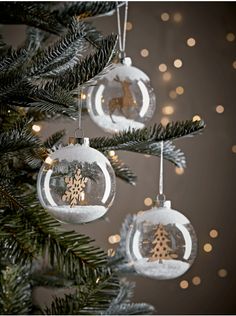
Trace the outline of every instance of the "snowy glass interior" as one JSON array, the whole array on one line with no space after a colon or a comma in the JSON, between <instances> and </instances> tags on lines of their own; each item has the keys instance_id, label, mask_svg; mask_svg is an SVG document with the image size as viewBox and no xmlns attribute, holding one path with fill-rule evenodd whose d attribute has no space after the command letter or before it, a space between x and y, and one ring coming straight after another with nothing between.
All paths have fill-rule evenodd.
<instances>
[{"instance_id":1,"label":"snowy glass interior","mask_svg":"<svg viewBox=\"0 0 236 316\"><path fill-rule=\"evenodd\" d=\"M81 145L77 144L64 147L56 151L50 156L49 163L45 162L42 166L38 176L38 196L42 206L58 220L62 222L74 224L89 222L103 216L111 205L115 195L115 175L110 163L106 157L96 150L86 145Z\"/></svg>"},{"instance_id":2,"label":"snowy glass interior","mask_svg":"<svg viewBox=\"0 0 236 316\"><path fill-rule=\"evenodd\" d=\"M131 226L127 238L127 254L137 273L146 276L158 279L170 279L178 277L185 273L191 266L196 256L197 248L197 240L195 232L190 222L184 215L179 212L166 207L160 208L155 207L136 216L134 222Z\"/></svg>"},{"instance_id":3,"label":"snowy glass interior","mask_svg":"<svg viewBox=\"0 0 236 316\"><path fill-rule=\"evenodd\" d=\"M156 103L154 91L150 84L150 81L146 74L137 68L132 66L130 58L126 58L126 62L123 64L119 63L114 66L115 68L109 72L99 80L96 85L89 88L87 94L87 105L88 111L93 121L104 130L111 133L115 133L132 128L136 129L143 128L146 121L148 121L154 114Z\"/></svg>"}]
</instances>

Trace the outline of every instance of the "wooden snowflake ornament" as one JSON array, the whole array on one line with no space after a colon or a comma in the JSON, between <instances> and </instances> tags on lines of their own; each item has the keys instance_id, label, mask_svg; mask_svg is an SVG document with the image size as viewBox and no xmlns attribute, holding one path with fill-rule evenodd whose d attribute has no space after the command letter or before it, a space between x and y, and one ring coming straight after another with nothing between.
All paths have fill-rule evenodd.
<instances>
[{"instance_id":1,"label":"wooden snowflake ornament","mask_svg":"<svg viewBox=\"0 0 236 316\"><path fill-rule=\"evenodd\" d=\"M79 168L77 168L74 177L70 177L66 176L64 180L67 185L67 189L62 197L62 201L66 201L70 203L70 207L74 207L79 204L78 203L79 201L83 201L85 198L85 194L84 189L88 180L88 178L82 176L81 171Z\"/></svg>"}]
</instances>

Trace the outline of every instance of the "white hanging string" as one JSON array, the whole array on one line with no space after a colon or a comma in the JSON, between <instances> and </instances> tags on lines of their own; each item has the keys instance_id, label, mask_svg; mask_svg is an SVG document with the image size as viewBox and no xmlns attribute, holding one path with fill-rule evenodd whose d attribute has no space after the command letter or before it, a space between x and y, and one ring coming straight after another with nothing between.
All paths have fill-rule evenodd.
<instances>
[{"instance_id":1,"label":"white hanging string","mask_svg":"<svg viewBox=\"0 0 236 316\"><path fill-rule=\"evenodd\" d=\"M162 195L163 193L163 141L161 141L161 147L160 162L160 170L159 185L159 194Z\"/></svg>"},{"instance_id":2,"label":"white hanging string","mask_svg":"<svg viewBox=\"0 0 236 316\"><path fill-rule=\"evenodd\" d=\"M160 167L159 184L159 190L158 199L160 206L164 206L165 199L165 195L163 193L163 157L164 143L165 142L161 141L161 145L160 162Z\"/></svg>"},{"instance_id":3,"label":"white hanging string","mask_svg":"<svg viewBox=\"0 0 236 316\"><path fill-rule=\"evenodd\" d=\"M120 13L120 9L118 3L117 4L117 22L118 30L119 48L120 52L124 54L125 50L126 40L126 29L128 13L128 1L126 1L125 5L124 22L123 31L123 35L122 32L121 28Z\"/></svg>"},{"instance_id":4,"label":"white hanging string","mask_svg":"<svg viewBox=\"0 0 236 316\"><path fill-rule=\"evenodd\" d=\"M82 126L82 94L83 96L82 92L82 88L79 87L79 84L78 87L78 92L77 101L78 117L78 127L75 131L75 137L77 138L82 136L83 138L84 136L84 132ZM82 134L80 135L77 134Z\"/></svg>"}]
</instances>

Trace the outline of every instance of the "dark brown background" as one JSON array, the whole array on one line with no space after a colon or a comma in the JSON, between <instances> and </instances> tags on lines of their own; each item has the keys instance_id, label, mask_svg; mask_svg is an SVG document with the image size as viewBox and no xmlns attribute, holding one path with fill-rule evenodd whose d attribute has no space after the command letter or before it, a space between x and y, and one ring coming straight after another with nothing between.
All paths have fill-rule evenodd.
<instances>
[{"instance_id":1,"label":"dark brown background","mask_svg":"<svg viewBox=\"0 0 236 316\"><path fill-rule=\"evenodd\" d=\"M127 55L131 57L134 65L148 74L157 95L157 110L151 123L159 122L163 116L161 108L170 101L176 110L170 120L180 120L191 119L196 113L205 120L207 127L203 135L195 138L188 138L174 142L186 153L188 166L183 175L177 175L173 166L165 161L165 193L172 202L173 208L183 212L191 221L197 232L199 243L198 257L190 270L182 278L166 281L159 281L141 277L130 278L136 281L135 300L154 304L158 314L232 314L236 313L235 290L235 207L236 155L232 151L232 146L236 143L235 110L236 88L236 70L231 65L236 58L236 41L228 42L225 35L230 32L236 33L236 3L222 2L130 2L128 21L132 22L133 29L127 33ZM108 237L119 232L122 221L127 213L133 213L147 208L144 204L145 197L155 197L158 187L158 158L149 158L135 154L122 153L121 155L137 174L139 179L136 188L118 180L116 200L108 215L107 221L100 221L77 227L78 231L96 238L96 243L106 249L110 248ZM67 120L44 124L41 134L45 136L61 128L67 128L69 135L73 135L74 124ZM23 37L24 28L17 26L3 26L2 30L6 40L15 44L20 42ZM116 16L99 18L96 23L105 33L116 32ZM84 117L85 132L89 136L105 135L102 131L92 123L89 117ZM159 63L166 63L173 78L168 82L164 82L158 68ZM180 85L184 87L186 93L171 101L168 93ZM214 250L208 254L203 251L203 245L210 241ZM209 238L209 232L213 227L219 231L219 237L215 239ZM191 48L185 44L188 37L196 38L196 46ZM177 57L183 61L183 67L177 70L172 63ZM189 287L184 290L179 287L180 280L189 280ZM166 11L170 16L170 21L163 22L160 15ZM222 268L228 271L226 278L220 278L217 273ZM196 286L191 283L194 276L201 277L201 284ZM144 48L149 49L149 57L143 58L139 53ZM215 109L218 104L224 105L224 114L218 114ZM180 13L183 19L176 23L173 18L175 13ZM46 301L46 291L41 291L41 301Z\"/></svg>"}]
</instances>

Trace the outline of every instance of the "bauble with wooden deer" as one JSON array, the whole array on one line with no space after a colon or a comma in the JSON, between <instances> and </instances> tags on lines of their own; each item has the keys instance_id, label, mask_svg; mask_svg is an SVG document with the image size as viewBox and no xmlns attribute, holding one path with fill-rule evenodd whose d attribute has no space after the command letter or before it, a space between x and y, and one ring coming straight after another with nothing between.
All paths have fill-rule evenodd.
<instances>
[{"instance_id":1,"label":"bauble with wooden deer","mask_svg":"<svg viewBox=\"0 0 236 316\"><path fill-rule=\"evenodd\" d=\"M126 57L112 68L108 73L98 80L96 84L89 87L87 93L87 108L91 118L95 123L105 131L111 133L116 133L130 129L137 129L145 127L145 123L152 118L156 107L156 100L153 88L151 87L150 80L144 72L133 66L130 58Z\"/></svg>"}]
</instances>

